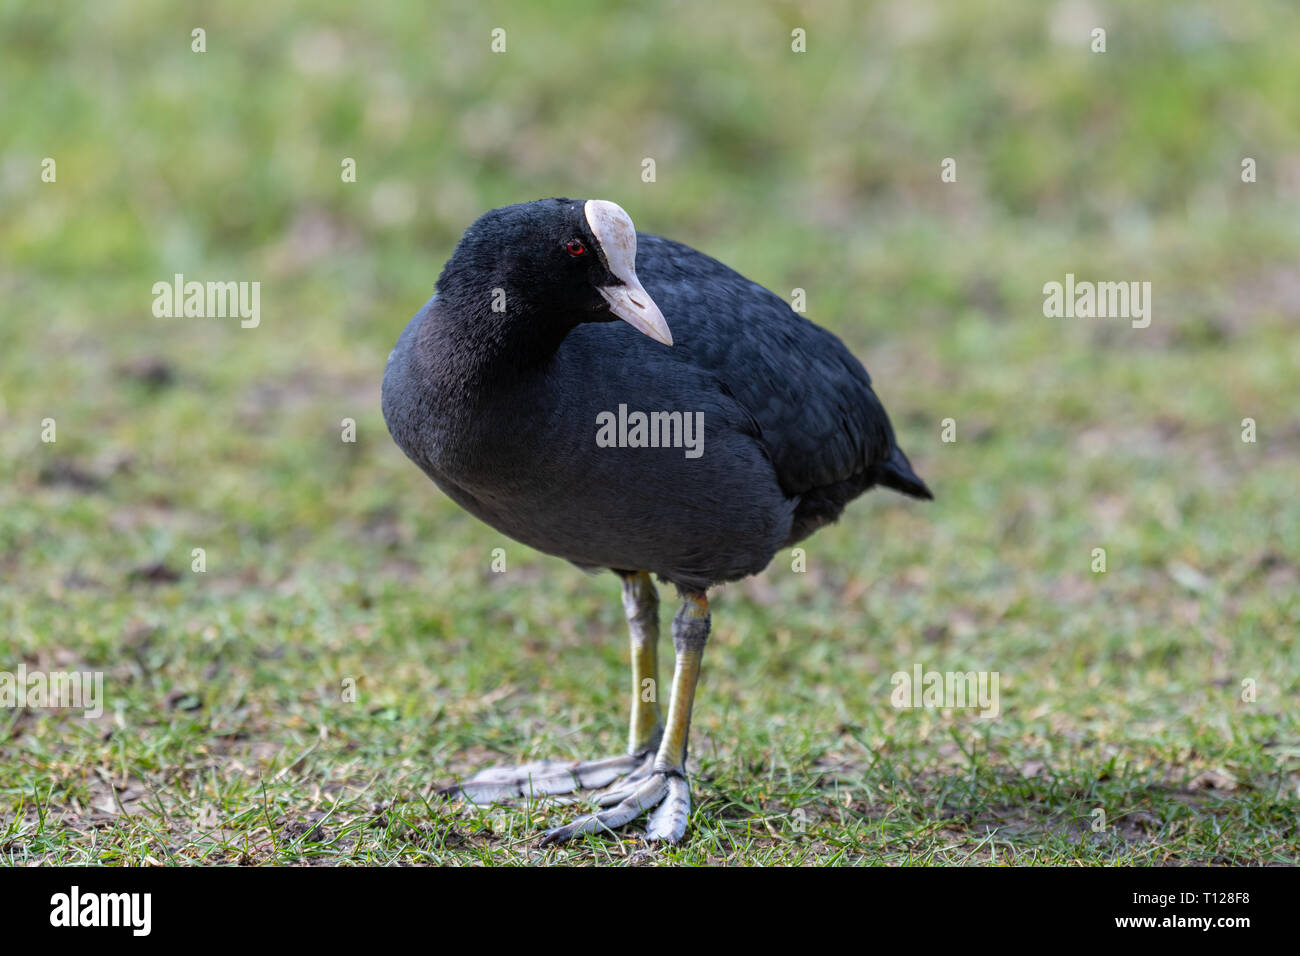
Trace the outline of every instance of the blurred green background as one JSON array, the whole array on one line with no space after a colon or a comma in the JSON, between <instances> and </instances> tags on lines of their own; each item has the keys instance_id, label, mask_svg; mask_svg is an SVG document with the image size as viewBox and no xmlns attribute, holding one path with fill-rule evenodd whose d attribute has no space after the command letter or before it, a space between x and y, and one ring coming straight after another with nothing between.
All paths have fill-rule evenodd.
<instances>
[{"instance_id":1,"label":"blurred green background","mask_svg":"<svg viewBox=\"0 0 1300 956\"><path fill-rule=\"evenodd\" d=\"M1300 8L1284 2L646 3L0 3L0 668L103 669L109 709L98 723L56 711L0 710L0 856L15 862L526 862L1297 862L1300 485ZM385 357L466 226L486 208L553 195L616 200L639 226L706 251L783 296L805 288L809 317L839 334L869 367L911 458L939 498L933 506L873 494L808 543L808 574L780 555L764 575L720 592L694 727L696 814L686 845L650 852L628 839L539 851L529 838L555 810L482 811L429 800L427 788L483 762L610 753L622 746L625 640L615 578L591 577L504 539L447 502L389 440L377 404ZM890 674L919 662L931 670L998 670L1003 717L890 708ZM1042 285L1065 277L1152 282L1153 322L1043 318ZM261 281L261 321L154 318L151 286L179 272L194 280ZM495 547L507 549L509 573L489 572ZM939 181L944 157L957 159L957 182ZM190 571L192 548L206 549L207 572ZM1242 183L1242 158L1257 161L1258 182ZM1107 573L1090 571L1095 547L1107 549ZM1091 52L1093 27L1106 28L1106 53ZM1245 417L1257 420L1258 442L1240 441ZM342 419L356 419L357 442L340 441ZM957 442L940 442L942 419L956 420ZM505 29L506 53L490 51L492 29ZM807 53L791 52L793 29L806 30Z\"/></svg>"}]
</instances>

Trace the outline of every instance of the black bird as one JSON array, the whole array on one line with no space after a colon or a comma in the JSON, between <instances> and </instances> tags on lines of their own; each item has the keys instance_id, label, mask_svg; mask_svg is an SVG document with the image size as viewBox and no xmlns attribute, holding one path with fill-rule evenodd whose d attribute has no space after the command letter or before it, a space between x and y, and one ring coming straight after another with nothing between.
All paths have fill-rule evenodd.
<instances>
[{"instance_id":1,"label":"black bird","mask_svg":"<svg viewBox=\"0 0 1300 956\"><path fill-rule=\"evenodd\" d=\"M781 298L689 246L636 231L627 213L612 201L551 199L493 209L470 226L442 271L434 296L407 325L388 360L382 394L384 416L396 444L455 502L502 533L588 570L611 569L620 575L631 636L633 689L629 754L597 761L546 761L482 771L450 792L477 802L595 789L602 809L546 833L546 842L616 827L652 809L647 837L675 843L685 832L690 806L685 764L692 705L710 621L707 589L760 572L775 555L838 517L848 502L876 484L919 498L933 497L901 451L866 370L837 337L798 315ZM676 662L665 722L657 702L658 599L651 574L676 586L683 602L672 623Z\"/></svg>"}]
</instances>

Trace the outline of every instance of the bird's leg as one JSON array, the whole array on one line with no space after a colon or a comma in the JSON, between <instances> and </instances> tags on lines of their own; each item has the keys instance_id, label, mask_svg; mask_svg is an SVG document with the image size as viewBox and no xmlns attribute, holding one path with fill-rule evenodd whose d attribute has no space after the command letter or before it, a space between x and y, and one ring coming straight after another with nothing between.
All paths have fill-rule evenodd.
<instances>
[{"instance_id":1,"label":"bird's leg","mask_svg":"<svg viewBox=\"0 0 1300 956\"><path fill-rule=\"evenodd\" d=\"M651 575L642 571L623 574L623 602L629 625L633 690L630 715L629 751L627 755L588 761L545 760L514 766L494 767L481 770L466 782L440 791L443 796L460 797L479 804L501 802L537 796L557 796L584 790L623 786L649 778L654 768L655 752L664 733L658 702L657 650L659 633L658 596Z\"/></svg>"},{"instance_id":2,"label":"bird's leg","mask_svg":"<svg viewBox=\"0 0 1300 956\"><path fill-rule=\"evenodd\" d=\"M662 739L663 728L658 701L658 675L657 658L659 631L658 598L653 581L647 572L638 572L623 576L623 602L629 626L631 654L632 686L629 739L629 753L645 755L654 751Z\"/></svg>"},{"instance_id":3,"label":"bird's leg","mask_svg":"<svg viewBox=\"0 0 1300 956\"><path fill-rule=\"evenodd\" d=\"M543 843L563 841L582 834L607 830L620 826L653 808L646 835L648 839L674 843L684 835L690 811L690 797L685 768L692 707L699 676L703 649L709 633L710 619L707 597L703 592L684 593L682 605L674 619L673 634L676 661L667 724L653 763L652 773L644 779L629 779L615 784L599 800L609 808L579 818L571 823L547 832Z\"/></svg>"},{"instance_id":4,"label":"bird's leg","mask_svg":"<svg viewBox=\"0 0 1300 956\"><path fill-rule=\"evenodd\" d=\"M705 593L687 594L674 620L673 636L676 659L666 732L660 744L654 766L656 771L671 773L684 777L691 717L704 646L707 640L710 624L709 605Z\"/></svg>"}]
</instances>

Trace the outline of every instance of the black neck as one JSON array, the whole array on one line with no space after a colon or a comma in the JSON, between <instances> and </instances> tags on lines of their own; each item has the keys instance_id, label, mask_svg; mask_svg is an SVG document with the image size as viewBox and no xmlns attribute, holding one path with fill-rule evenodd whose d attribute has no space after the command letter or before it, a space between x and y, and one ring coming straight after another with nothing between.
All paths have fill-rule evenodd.
<instances>
[{"instance_id":1,"label":"black neck","mask_svg":"<svg viewBox=\"0 0 1300 956\"><path fill-rule=\"evenodd\" d=\"M489 296L475 296L470 303L458 297L446 297L440 292L421 329L420 352L442 389L459 393L464 398L493 392L498 387L547 365L575 322L534 309L517 308L503 312L492 312Z\"/></svg>"}]
</instances>

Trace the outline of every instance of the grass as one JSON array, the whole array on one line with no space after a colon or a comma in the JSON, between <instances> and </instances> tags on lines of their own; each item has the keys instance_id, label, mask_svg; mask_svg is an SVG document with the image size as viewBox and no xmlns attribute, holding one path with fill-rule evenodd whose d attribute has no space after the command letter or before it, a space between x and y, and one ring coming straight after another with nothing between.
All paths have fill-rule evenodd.
<instances>
[{"instance_id":1,"label":"grass","mask_svg":"<svg viewBox=\"0 0 1300 956\"><path fill-rule=\"evenodd\" d=\"M0 860L27 863L191 863L1296 864L1300 776L1300 418L1299 262L1300 68L1290 45L1300 14L1285 4L1148 3L1132 9L982 2L965 4L627 5L599 14L583 3L466 7L222 4L201 20L162 1L43 7L0 2L0 79L8 106L0 181L0 670L102 670L107 710L97 721L55 709L0 708ZM626 642L616 578L587 575L503 538L445 501L388 439L377 404L384 357L467 223L483 209L548 194L616 199L643 228L689 242L782 294L807 289L809 316L840 334L869 366L912 460L939 497L931 506L873 493L808 542L806 573L781 554L761 577L720 590L693 729L693 826L678 848L645 848L635 832L542 851L534 838L563 808L477 809L434 799L431 789L483 763L616 753L625 735ZM1042 317L1042 285L1065 276L1153 282L1153 324ZM172 276L262 281L262 322L153 318L150 287ZM891 707L891 675L919 664L932 671L998 671L1002 713ZM1087 51L1095 18L1108 27L1108 53ZM939 183L939 160L957 157L958 183ZM1259 182L1240 182L1241 156L1258 160ZM488 52L492 27L507 29L508 53ZM795 26L808 29L808 54L788 52ZM357 158L358 182L340 182L340 159ZM208 53L190 52L193 27L206 28ZM45 156L57 159L57 182L38 177ZM656 158L657 182L641 181L643 157ZM1258 442L1240 441L1245 417L1257 421Z\"/></svg>"}]
</instances>

